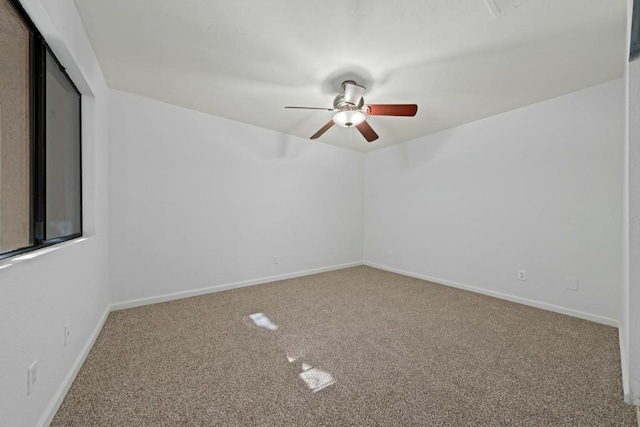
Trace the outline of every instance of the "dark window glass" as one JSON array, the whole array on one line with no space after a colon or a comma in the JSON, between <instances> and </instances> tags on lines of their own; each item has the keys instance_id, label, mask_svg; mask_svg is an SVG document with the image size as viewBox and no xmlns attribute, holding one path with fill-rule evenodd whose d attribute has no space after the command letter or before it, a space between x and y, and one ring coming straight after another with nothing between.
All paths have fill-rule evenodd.
<instances>
[{"instance_id":1,"label":"dark window glass","mask_svg":"<svg viewBox=\"0 0 640 427\"><path fill-rule=\"evenodd\" d=\"M45 222L46 222L45 238L49 240L81 233L81 188L80 151L80 97L53 57L47 51L46 60L46 115L45 148L46 170Z\"/></svg>"},{"instance_id":2,"label":"dark window glass","mask_svg":"<svg viewBox=\"0 0 640 427\"><path fill-rule=\"evenodd\" d=\"M31 192L31 146L31 103L30 99L31 67L31 32L17 12L7 0L0 0L0 254L32 245Z\"/></svg>"}]
</instances>

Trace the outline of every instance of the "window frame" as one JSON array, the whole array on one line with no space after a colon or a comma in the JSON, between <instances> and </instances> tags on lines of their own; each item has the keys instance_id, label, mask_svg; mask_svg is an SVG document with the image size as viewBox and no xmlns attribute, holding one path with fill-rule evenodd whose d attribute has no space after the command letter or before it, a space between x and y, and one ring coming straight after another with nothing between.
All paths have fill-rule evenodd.
<instances>
[{"instance_id":1,"label":"window frame","mask_svg":"<svg viewBox=\"0 0 640 427\"><path fill-rule=\"evenodd\" d=\"M6 252L0 252L0 260L10 258L82 237L84 233L83 182L83 170L82 153L83 143L82 120L82 95L64 67L49 46L18 0L8 0L9 4L14 7L16 12L30 32L29 54L30 78L29 90L30 134L30 145L31 149L29 174L30 178L31 203L29 219L30 227L30 239L31 245ZM79 218L79 224L80 232L50 239L46 239L46 106L47 52L69 83L74 92L78 97L78 153L79 179L78 186L80 207Z\"/></svg>"},{"instance_id":2,"label":"window frame","mask_svg":"<svg viewBox=\"0 0 640 427\"><path fill-rule=\"evenodd\" d=\"M631 37L630 44L630 53L629 60L631 61L640 57L640 0L633 0L632 19Z\"/></svg>"}]
</instances>

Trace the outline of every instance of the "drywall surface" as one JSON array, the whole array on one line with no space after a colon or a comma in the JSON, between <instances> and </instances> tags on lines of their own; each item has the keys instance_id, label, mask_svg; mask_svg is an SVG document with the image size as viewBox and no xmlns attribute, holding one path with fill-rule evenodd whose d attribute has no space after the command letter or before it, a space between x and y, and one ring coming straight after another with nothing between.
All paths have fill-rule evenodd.
<instances>
[{"instance_id":1,"label":"drywall surface","mask_svg":"<svg viewBox=\"0 0 640 427\"><path fill-rule=\"evenodd\" d=\"M627 353L631 401L640 398L640 59L636 59L629 64L629 211L629 273L628 306L628 335ZM640 406L639 401L634 402Z\"/></svg>"},{"instance_id":2,"label":"drywall surface","mask_svg":"<svg viewBox=\"0 0 640 427\"><path fill-rule=\"evenodd\" d=\"M622 228L625 82L619 79L610 82L378 151L365 155L365 262L390 268L537 303L550 308L557 307L614 325L619 318L622 271ZM579 291L568 290L569 277L578 278ZM518 280L518 270L527 270L527 281Z\"/></svg>"},{"instance_id":3,"label":"drywall surface","mask_svg":"<svg viewBox=\"0 0 640 427\"><path fill-rule=\"evenodd\" d=\"M110 211L111 225L111 298L114 303L153 297L362 261L362 203L363 185L362 154L312 141L305 140L118 91L111 91Z\"/></svg>"},{"instance_id":4,"label":"drywall surface","mask_svg":"<svg viewBox=\"0 0 640 427\"><path fill-rule=\"evenodd\" d=\"M629 378L629 299L631 259L630 258L630 196L629 192L630 182L630 166L629 119L630 115L629 90L629 62L626 61L624 74L625 88L625 135L624 158L623 203L623 226L622 230L623 266L623 276L620 299L619 297L620 307L619 336L620 346L621 366L625 401L630 404L633 400L630 393ZM630 43L631 39L633 0L627 0L627 43L625 51L630 51Z\"/></svg>"},{"instance_id":5,"label":"drywall surface","mask_svg":"<svg viewBox=\"0 0 640 427\"><path fill-rule=\"evenodd\" d=\"M65 388L103 317L108 304L108 228L107 190L108 90L96 59L72 0L21 0L23 5L83 94L83 188L85 233L88 240L65 245L56 250L33 259L20 261L4 260L0 264L0 298L0 425L15 427L46 424L64 394ZM34 360L38 361L38 378L33 394L27 396L27 369ZM71 336L68 345L64 347L64 324L71 322Z\"/></svg>"}]
</instances>

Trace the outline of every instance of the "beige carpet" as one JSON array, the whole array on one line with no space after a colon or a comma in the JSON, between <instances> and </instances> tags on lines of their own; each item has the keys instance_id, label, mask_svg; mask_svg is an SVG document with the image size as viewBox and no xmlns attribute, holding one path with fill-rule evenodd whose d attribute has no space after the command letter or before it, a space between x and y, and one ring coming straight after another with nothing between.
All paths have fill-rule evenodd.
<instances>
[{"instance_id":1,"label":"beige carpet","mask_svg":"<svg viewBox=\"0 0 640 427\"><path fill-rule=\"evenodd\" d=\"M635 410L623 403L617 330L610 327L366 267L353 268L122 311L112 313L53 422L55 426L403 426L635 426Z\"/></svg>"}]
</instances>

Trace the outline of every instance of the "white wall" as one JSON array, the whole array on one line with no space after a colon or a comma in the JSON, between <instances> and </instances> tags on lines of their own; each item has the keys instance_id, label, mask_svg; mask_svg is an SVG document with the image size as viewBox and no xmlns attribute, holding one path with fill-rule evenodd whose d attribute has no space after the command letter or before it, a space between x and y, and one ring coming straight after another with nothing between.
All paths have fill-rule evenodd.
<instances>
[{"instance_id":1,"label":"white wall","mask_svg":"<svg viewBox=\"0 0 640 427\"><path fill-rule=\"evenodd\" d=\"M364 253L366 262L450 283L475 287L482 291L615 325L619 317L622 274L622 228L625 83L620 79L367 154L365 158L365 236ZM579 292L565 289L566 276L579 278ZM517 271L527 269L528 281L517 280Z\"/></svg>"},{"instance_id":2,"label":"white wall","mask_svg":"<svg viewBox=\"0 0 640 427\"><path fill-rule=\"evenodd\" d=\"M22 0L23 5L37 25L83 94L83 185L85 233L89 238L82 242L64 245L57 250L30 260L0 262L0 279L0 425L14 427L35 425L47 422L64 395L68 382L93 337L96 328L100 326L108 303L108 230L107 189L108 90L92 49L72 0ZM26 369L34 360L38 360L39 378L34 394L26 396ZM72 322L72 336L68 346L64 347L64 324Z\"/></svg>"},{"instance_id":3,"label":"white wall","mask_svg":"<svg viewBox=\"0 0 640 427\"><path fill-rule=\"evenodd\" d=\"M629 64L629 198L629 280L628 295L625 299L628 325L628 330L625 335L628 342L626 360L628 364L629 376L630 400L640 405L640 375L640 59L636 59Z\"/></svg>"},{"instance_id":4,"label":"white wall","mask_svg":"<svg viewBox=\"0 0 640 427\"><path fill-rule=\"evenodd\" d=\"M118 91L111 91L110 213L111 219L111 300L117 303L191 291L199 289L362 261L362 201L363 185L362 154L216 117ZM273 256L279 256L279 264L273 265Z\"/></svg>"}]
</instances>

